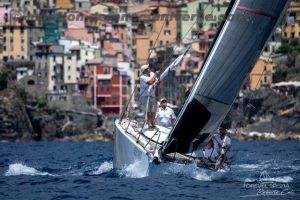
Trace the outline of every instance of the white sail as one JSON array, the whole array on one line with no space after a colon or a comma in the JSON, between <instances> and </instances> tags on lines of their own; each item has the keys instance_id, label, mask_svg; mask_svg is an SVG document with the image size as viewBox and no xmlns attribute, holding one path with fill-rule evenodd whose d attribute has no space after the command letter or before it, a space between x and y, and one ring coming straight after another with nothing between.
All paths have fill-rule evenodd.
<instances>
[{"instance_id":1,"label":"white sail","mask_svg":"<svg viewBox=\"0 0 300 200\"><path fill-rule=\"evenodd\" d=\"M175 59L164 71L160 76L158 79L158 81L162 81L165 77L169 75L170 72L175 70L176 68L180 63L183 59L187 53L189 51L190 47L188 47L183 54L182 54Z\"/></svg>"}]
</instances>

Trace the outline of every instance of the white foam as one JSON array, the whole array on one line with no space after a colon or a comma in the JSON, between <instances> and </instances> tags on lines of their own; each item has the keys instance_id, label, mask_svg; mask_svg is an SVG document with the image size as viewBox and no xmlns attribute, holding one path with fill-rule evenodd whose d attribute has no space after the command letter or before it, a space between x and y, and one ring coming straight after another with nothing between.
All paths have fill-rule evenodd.
<instances>
[{"instance_id":1,"label":"white foam","mask_svg":"<svg viewBox=\"0 0 300 200\"><path fill-rule=\"evenodd\" d=\"M207 169L200 168L195 164L184 165L182 164L170 163L167 168L166 167L163 173L166 174L179 174L201 181L211 181L218 178L221 175L225 173L221 172L217 172L211 171Z\"/></svg>"},{"instance_id":2,"label":"white foam","mask_svg":"<svg viewBox=\"0 0 300 200\"><path fill-rule=\"evenodd\" d=\"M269 178L264 178L260 179L260 181L267 182L274 182L287 183L291 182L293 179L292 177L288 176L282 176L284 177Z\"/></svg>"},{"instance_id":3,"label":"white foam","mask_svg":"<svg viewBox=\"0 0 300 200\"><path fill-rule=\"evenodd\" d=\"M129 165L122 168L119 172L120 175L123 176L130 178L142 178L148 176L148 169L146 169L141 161L135 161L135 162Z\"/></svg>"},{"instance_id":4,"label":"white foam","mask_svg":"<svg viewBox=\"0 0 300 200\"><path fill-rule=\"evenodd\" d=\"M35 169L36 168L29 167L20 163L9 164L9 169L7 171L4 175L6 176L10 176L27 175L34 176L38 175L39 176L43 176L47 175L52 176L52 175L46 172L41 172Z\"/></svg>"},{"instance_id":5,"label":"white foam","mask_svg":"<svg viewBox=\"0 0 300 200\"><path fill-rule=\"evenodd\" d=\"M247 169L259 169L263 166L262 165L254 164L242 164L238 165L232 165L233 168L238 167L238 168Z\"/></svg>"},{"instance_id":6,"label":"white foam","mask_svg":"<svg viewBox=\"0 0 300 200\"><path fill-rule=\"evenodd\" d=\"M92 173L92 174L97 175L98 175L111 171L113 168L113 163L111 162L105 161L105 162L101 164L98 168L98 169L93 172Z\"/></svg>"}]
</instances>

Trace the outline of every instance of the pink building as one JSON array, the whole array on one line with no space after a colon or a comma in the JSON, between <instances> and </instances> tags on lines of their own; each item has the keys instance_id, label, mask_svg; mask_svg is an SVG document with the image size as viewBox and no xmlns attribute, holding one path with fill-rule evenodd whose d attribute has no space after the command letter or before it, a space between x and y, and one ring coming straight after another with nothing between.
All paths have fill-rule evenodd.
<instances>
[{"instance_id":1,"label":"pink building","mask_svg":"<svg viewBox=\"0 0 300 200\"><path fill-rule=\"evenodd\" d=\"M65 37L68 38L80 40L83 40L89 42L93 42L93 34L88 32L88 30L84 28L85 29L66 29L65 33Z\"/></svg>"},{"instance_id":2,"label":"pink building","mask_svg":"<svg viewBox=\"0 0 300 200\"><path fill-rule=\"evenodd\" d=\"M9 3L0 3L0 26L2 26L10 22L11 6L11 4Z\"/></svg>"},{"instance_id":3,"label":"pink building","mask_svg":"<svg viewBox=\"0 0 300 200\"><path fill-rule=\"evenodd\" d=\"M102 30L101 37L101 46L103 50L103 53L110 56L117 56L119 62L120 61L124 61L125 59L124 55L126 55L128 51L128 29L125 24L107 24L104 30Z\"/></svg>"}]
</instances>

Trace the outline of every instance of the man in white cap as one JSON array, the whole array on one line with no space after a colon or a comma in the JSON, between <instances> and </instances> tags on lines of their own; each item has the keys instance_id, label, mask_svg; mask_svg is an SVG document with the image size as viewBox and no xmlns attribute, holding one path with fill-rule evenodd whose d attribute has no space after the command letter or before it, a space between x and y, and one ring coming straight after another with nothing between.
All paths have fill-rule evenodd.
<instances>
[{"instance_id":1,"label":"man in white cap","mask_svg":"<svg viewBox=\"0 0 300 200\"><path fill-rule=\"evenodd\" d=\"M146 110L148 98L149 97L148 111L147 114L147 123L149 127L154 128L155 126L155 117L157 109L157 101L155 93L155 88L151 87L156 81L159 74L159 72L155 73L150 70L149 65L143 65L141 68L140 85L140 99L141 107L145 114Z\"/></svg>"},{"instance_id":2,"label":"man in white cap","mask_svg":"<svg viewBox=\"0 0 300 200\"><path fill-rule=\"evenodd\" d=\"M156 119L157 125L164 126L162 127L171 128L175 123L176 117L173 110L171 108L167 107L167 100L166 98L162 98L160 102L160 107L156 115Z\"/></svg>"}]
</instances>

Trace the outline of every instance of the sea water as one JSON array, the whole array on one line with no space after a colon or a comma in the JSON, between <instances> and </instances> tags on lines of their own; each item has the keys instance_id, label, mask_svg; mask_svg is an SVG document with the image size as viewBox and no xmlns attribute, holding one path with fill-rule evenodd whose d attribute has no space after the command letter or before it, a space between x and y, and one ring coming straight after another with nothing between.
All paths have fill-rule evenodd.
<instances>
[{"instance_id":1,"label":"sea water","mask_svg":"<svg viewBox=\"0 0 300 200\"><path fill-rule=\"evenodd\" d=\"M140 173L140 167L137 162L118 170L113 170L113 143L95 142L0 142L0 199L26 199L30 200L37 199L143 199L245 199L300 199L300 143L293 141L278 142L274 141L256 141L242 142L234 141L230 156L231 168L230 172L219 172L215 173L205 170L199 169L194 165L181 165L171 164L166 167L157 166L153 174L146 176Z\"/></svg>"}]
</instances>

